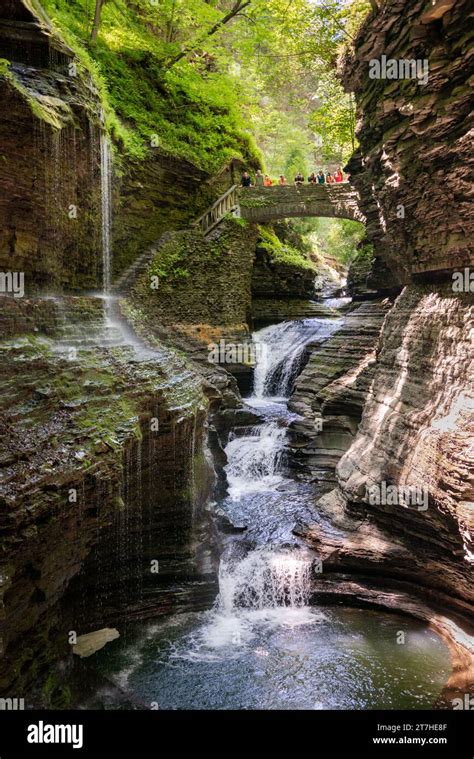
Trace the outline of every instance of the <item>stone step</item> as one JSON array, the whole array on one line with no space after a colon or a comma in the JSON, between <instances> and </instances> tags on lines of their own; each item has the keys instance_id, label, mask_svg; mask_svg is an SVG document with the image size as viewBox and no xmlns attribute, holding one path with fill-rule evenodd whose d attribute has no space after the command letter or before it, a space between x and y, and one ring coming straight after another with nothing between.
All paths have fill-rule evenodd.
<instances>
[{"instance_id":1,"label":"stone step","mask_svg":"<svg viewBox=\"0 0 474 759\"><path fill-rule=\"evenodd\" d=\"M133 263L121 276L113 286L112 291L117 294L127 295L135 282L138 278L146 269L151 262L156 252L155 248L148 250Z\"/></svg>"}]
</instances>

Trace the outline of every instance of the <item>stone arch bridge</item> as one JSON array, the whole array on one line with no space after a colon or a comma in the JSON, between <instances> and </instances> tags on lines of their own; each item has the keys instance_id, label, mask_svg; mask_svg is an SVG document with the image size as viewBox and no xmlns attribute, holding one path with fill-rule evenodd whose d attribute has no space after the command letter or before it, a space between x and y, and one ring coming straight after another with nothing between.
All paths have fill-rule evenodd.
<instances>
[{"instance_id":1,"label":"stone arch bridge","mask_svg":"<svg viewBox=\"0 0 474 759\"><path fill-rule=\"evenodd\" d=\"M330 185L303 185L298 187L292 186L274 186L263 188L239 188L237 192L241 216L251 222L263 223L291 217L319 217L342 218L365 222L365 218L359 208L359 197L357 192L348 182Z\"/></svg>"},{"instance_id":2,"label":"stone arch bridge","mask_svg":"<svg viewBox=\"0 0 474 759\"><path fill-rule=\"evenodd\" d=\"M254 223L264 223L291 217L318 217L341 218L359 221L365 224L365 218L360 209L358 192L348 182L330 185L302 185L297 188L293 185L281 186L241 188L235 184L199 218L198 223L205 235L217 226L230 212Z\"/></svg>"}]
</instances>

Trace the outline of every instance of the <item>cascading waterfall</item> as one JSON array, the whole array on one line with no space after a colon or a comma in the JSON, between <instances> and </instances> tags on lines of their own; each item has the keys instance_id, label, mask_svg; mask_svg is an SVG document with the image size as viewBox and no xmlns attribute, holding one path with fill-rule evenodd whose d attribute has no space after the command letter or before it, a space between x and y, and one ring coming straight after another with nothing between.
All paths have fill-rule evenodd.
<instances>
[{"instance_id":1,"label":"cascading waterfall","mask_svg":"<svg viewBox=\"0 0 474 759\"><path fill-rule=\"evenodd\" d=\"M271 609L283 606L302 607L308 603L310 592L311 564L308 558L294 551L273 550L265 548L251 552L242 560L235 563L223 561L220 568L219 577L220 594L218 604L218 611L223 614L232 614L237 608L256 609Z\"/></svg>"},{"instance_id":2,"label":"cascading waterfall","mask_svg":"<svg viewBox=\"0 0 474 759\"><path fill-rule=\"evenodd\" d=\"M277 420L271 420L266 423L255 427L248 428L243 436L236 437L227 444L226 453L229 462L226 468L230 494L232 498L237 498L247 491L268 490L280 481L278 474L286 431L286 427Z\"/></svg>"},{"instance_id":3,"label":"cascading waterfall","mask_svg":"<svg viewBox=\"0 0 474 759\"><path fill-rule=\"evenodd\" d=\"M289 395L303 358L305 346L314 341L324 342L338 327L341 319L308 319L280 324L265 328L254 334L254 341L259 349L255 354L259 356L254 375L254 394L247 402L267 418L264 423L243 429L231 438L226 448L228 462L226 469L229 486L229 501L236 504L236 510L261 526L264 512L271 509L280 487L284 489L289 485L282 471L283 455L288 424L292 416L287 409L285 400ZM216 609L220 619L230 620L243 609L252 610L276 609L282 607L301 608L308 603L311 574L311 560L303 550L272 543L273 532L253 550L236 556L231 550L221 561L219 580L220 592ZM253 530L253 534L261 537L261 532Z\"/></svg>"},{"instance_id":4,"label":"cascading waterfall","mask_svg":"<svg viewBox=\"0 0 474 759\"><path fill-rule=\"evenodd\" d=\"M105 296L110 292L111 280L111 256L112 258L111 245L112 211L112 156L108 137L104 130L101 130L100 137L101 173L101 197L102 219L102 243L103 265L103 289Z\"/></svg>"},{"instance_id":5,"label":"cascading waterfall","mask_svg":"<svg viewBox=\"0 0 474 759\"><path fill-rule=\"evenodd\" d=\"M315 617L309 603L311 588L312 559L304 551L281 547L263 546L247 553L243 558L233 557L233 549L221 562L219 573L219 596L206 624L201 627L197 635L190 638L182 649L176 651L172 658L205 661L215 661L222 655L232 657L238 655L239 650L251 644L262 628L275 629L282 626L291 628L313 622Z\"/></svg>"},{"instance_id":6,"label":"cascading waterfall","mask_svg":"<svg viewBox=\"0 0 474 759\"><path fill-rule=\"evenodd\" d=\"M258 411L268 417L265 423L252 427L230 440L226 448L228 463L226 470L230 495L234 500L248 493L270 490L283 481L280 472L287 428L291 417L284 402L291 392L292 384L299 370L306 345L316 340L323 342L339 327L341 319L309 319L279 324L262 329L253 336L255 344L259 346L258 359L254 373L254 395L248 401L250 405L258 401Z\"/></svg>"},{"instance_id":7,"label":"cascading waterfall","mask_svg":"<svg viewBox=\"0 0 474 759\"><path fill-rule=\"evenodd\" d=\"M306 319L299 321L285 322L262 329L253 335L254 342L260 349L255 353L261 357L256 366L254 373L254 397L259 398L270 397L285 398L289 397L292 385L300 367L304 354L305 347L312 342L326 340L340 325L340 318L332 319Z\"/></svg>"}]
</instances>

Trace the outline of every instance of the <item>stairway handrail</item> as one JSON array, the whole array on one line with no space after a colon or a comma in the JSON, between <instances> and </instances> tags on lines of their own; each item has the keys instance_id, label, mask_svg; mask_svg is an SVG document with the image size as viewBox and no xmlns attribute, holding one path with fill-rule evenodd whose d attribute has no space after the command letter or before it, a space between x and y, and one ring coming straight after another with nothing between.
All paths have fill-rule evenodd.
<instances>
[{"instance_id":1,"label":"stairway handrail","mask_svg":"<svg viewBox=\"0 0 474 759\"><path fill-rule=\"evenodd\" d=\"M239 185L235 184L231 187L221 196L197 219L196 223L203 228L203 223L208 215L212 213L228 196L236 192ZM220 221L226 214L225 214L213 223ZM204 233L207 230L203 229Z\"/></svg>"}]
</instances>

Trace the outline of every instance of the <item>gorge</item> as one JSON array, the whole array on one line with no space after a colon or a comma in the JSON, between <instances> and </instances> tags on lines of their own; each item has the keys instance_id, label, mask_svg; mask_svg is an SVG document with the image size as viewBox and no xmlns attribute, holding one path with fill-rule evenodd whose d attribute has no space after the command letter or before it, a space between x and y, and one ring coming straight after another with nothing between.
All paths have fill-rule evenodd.
<instances>
[{"instance_id":1,"label":"gorge","mask_svg":"<svg viewBox=\"0 0 474 759\"><path fill-rule=\"evenodd\" d=\"M385 0L372 10L338 60L338 78L356 102L358 144L346 167L351 183L240 189L237 202L204 235L197 221L240 181L242 170L264 168L260 154L215 91L221 51L201 41L179 74L159 77L149 36L158 35L158 20L124 2L104 8L103 38L94 57L80 40L76 3L3 0L0 4L0 84L4 106L0 123L0 270L24 273L25 297L10 292L0 299L1 342L0 631L0 695L49 709L450 709L474 689L473 560L473 292L453 287L453 274L473 268L471 76L466 1ZM306 229L285 220L318 216L362 221L366 228L347 265L308 249ZM430 61L427 82L369 78L369 61L382 57ZM148 123L119 97L123 81L137 87L135 77L163 104ZM370 493L419 488L423 510ZM210 358L212 346L225 346L217 361ZM201 132L212 135L204 151L199 141ZM116 31L130 23L125 43Z\"/></svg>"}]
</instances>

